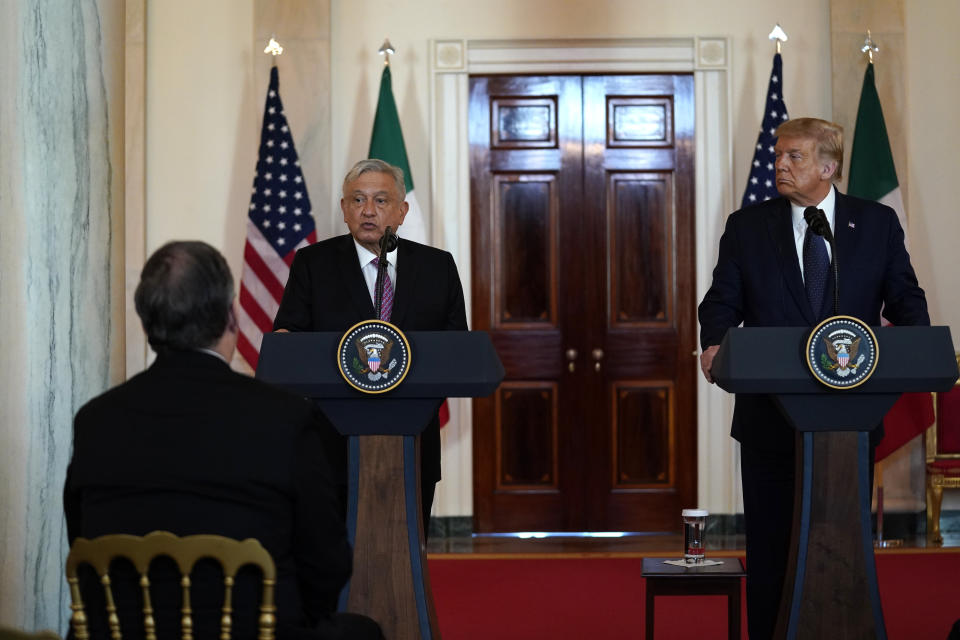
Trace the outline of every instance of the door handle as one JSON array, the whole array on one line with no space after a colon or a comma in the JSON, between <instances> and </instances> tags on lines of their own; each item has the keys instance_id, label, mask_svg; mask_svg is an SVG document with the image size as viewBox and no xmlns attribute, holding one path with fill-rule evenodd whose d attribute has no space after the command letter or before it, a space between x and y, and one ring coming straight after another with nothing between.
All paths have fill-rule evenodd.
<instances>
[{"instance_id":1,"label":"door handle","mask_svg":"<svg viewBox=\"0 0 960 640\"><path fill-rule=\"evenodd\" d=\"M601 370L601 361L604 356L603 350L599 348L595 348L592 352L593 359L595 360L594 368L597 373Z\"/></svg>"},{"instance_id":2,"label":"door handle","mask_svg":"<svg viewBox=\"0 0 960 640\"><path fill-rule=\"evenodd\" d=\"M577 349L570 348L566 350L565 354L568 361L568 369L572 374L575 370L575 361L578 355Z\"/></svg>"}]
</instances>

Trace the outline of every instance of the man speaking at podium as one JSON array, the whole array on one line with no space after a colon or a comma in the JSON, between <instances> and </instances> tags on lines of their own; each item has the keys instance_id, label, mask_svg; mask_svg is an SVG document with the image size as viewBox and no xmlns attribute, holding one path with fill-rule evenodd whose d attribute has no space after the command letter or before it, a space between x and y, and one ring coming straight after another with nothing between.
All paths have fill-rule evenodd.
<instances>
[{"instance_id":1,"label":"man speaking at podium","mask_svg":"<svg viewBox=\"0 0 960 640\"><path fill-rule=\"evenodd\" d=\"M355 163L343 181L341 208L350 233L328 239L299 250L295 257L274 324L274 330L344 332L356 323L375 318L374 292L381 241L388 227L395 232L402 225L408 206L402 170L381 160L367 159ZM451 253L400 238L397 248L387 254L388 265L380 319L387 321L406 331L467 330L463 290ZM436 483L441 475L439 422L436 414L420 437L421 457L421 496L424 531L426 535ZM336 434L330 425L329 455L340 483L342 498L346 496L346 439Z\"/></svg>"},{"instance_id":2,"label":"man speaking at podium","mask_svg":"<svg viewBox=\"0 0 960 640\"><path fill-rule=\"evenodd\" d=\"M831 315L850 315L876 327L882 315L895 325L929 325L927 306L904 245L904 234L895 212L885 205L840 194L832 184L841 178L843 158L842 127L816 118L797 118L784 123L776 130L776 186L781 197L734 212L727 218L711 286L699 307L702 352L701 367L705 377L712 384L711 365L727 329L740 326L813 326ZM765 640L773 635L786 571L793 514L795 433L768 396L737 394L731 435L741 443L741 472L746 530L748 628L751 639ZM834 239L833 248L813 231L825 218ZM838 307L834 309L835 275L839 281ZM870 434L874 446L882 434L882 426Z\"/></svg>"}]
</instances>

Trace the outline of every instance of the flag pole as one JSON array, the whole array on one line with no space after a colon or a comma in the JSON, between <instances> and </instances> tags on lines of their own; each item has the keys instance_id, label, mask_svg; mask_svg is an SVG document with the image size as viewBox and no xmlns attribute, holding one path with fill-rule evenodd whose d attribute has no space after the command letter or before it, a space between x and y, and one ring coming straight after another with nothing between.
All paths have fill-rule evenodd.
<instances>
[{"instance_id":1,"label":"flag pole","mask_svg":"<svg viewBox=\"0 0 960 640\"><path fill-rule=\"evenodd\" d=\"M877 506L876 525L877 532L874 547L881 548L902 547L903 539L885 539L884 534L884 494L883 473L885 464L884 460L874 461L874 473L876 489L876 502ZM868 55L868 65L874 65L874 54L880 50L872 38L871 31L868 27L865 41L859 51Z\"/></svg>"},{"instance_id":2,"label":"flag pole","mask_svg":"<svg viewBox=\"0 0 960 640\"><path fill-rule=\"evenodd\" d=\"M283 48L275 38L273 34L271 37L267 45L263 51L264 54L272 55L272 66L276 66L276 58L283 53Z\"/></svg>"},{"instance_id":3,"label":"flag pole","mask_svg":"<svg viewBox=\"0 0 960 640\"><path fill-rule=\"evenodd\" d=\"M874 60L874 53L878 52L879 48L872 39L871 31L868 27L867 34L864 44L860 49L860 51L867 54L869 64L873 64Z\"/></svg>"},{"instance_id":4,"label":"flag pole","mask_svg":"<svg viewBox=\"0 0 960 640\"><path fill-rule=\"evenodd\" d=\"M775 41L777 55L781 53L782 44L788 40L788 37L778 21L775 26L768 36L768 39Z\"/></svg>"},{"instance_id":5,"label":"flag pole","mask_svg":"<svg viewBox=\"0 0 960 640\"><path fill-rule=\"evenodd\" d=\"M388 38L386 38L381 46L378 51L379 54L384 56L384 65L389 67L390 63L390 55L397 53L394 47L393 47Z\"/></svg>"}]
</instances>

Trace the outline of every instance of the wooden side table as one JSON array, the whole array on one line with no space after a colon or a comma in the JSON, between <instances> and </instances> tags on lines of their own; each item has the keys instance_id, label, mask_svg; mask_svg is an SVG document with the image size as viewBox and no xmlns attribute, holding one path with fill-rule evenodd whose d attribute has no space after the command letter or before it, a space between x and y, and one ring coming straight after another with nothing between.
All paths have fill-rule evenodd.
<instances>
[{"instance_id":1,"label":"wooden side table","mask_svg":"<svg viewBox=\"0 0 960 640\"><path fill-rule=\"evenodd\" d=\"M709 566L680 566L664 564L669 558L644 558L642 562L642 576L646 581L646 593L645 606L646 610L645 633L646 640L653 640L654 628L654 599L661 595L697 596L706 595L727 595L728 611L728 636L730 640L741 640L741 579L746 575L740 558L709 558L723 563Z\"/></svg>"}]
</instances>

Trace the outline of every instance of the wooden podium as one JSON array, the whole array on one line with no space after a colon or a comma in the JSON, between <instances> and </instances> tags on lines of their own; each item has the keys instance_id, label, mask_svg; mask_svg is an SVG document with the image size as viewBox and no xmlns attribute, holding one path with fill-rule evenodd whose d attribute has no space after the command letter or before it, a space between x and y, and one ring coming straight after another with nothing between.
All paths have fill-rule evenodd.
<instances>
[{"instance_id":1,"label":"wooden podium","mask_svg":"<svg viewBox=\"0 0 960 640\"><path fill-rule=\"evenodd\" d=\"M486 332L407 332L411 355L410 371L399 387L379 395L364 394L347 384L337 369L337 351L342 333L285 333L264 335L256 377L315 400L338 431L348 437L348 494L347 531L354 552L352 577L340 595L340 610L372 616L391 640L431 640L439 637L425 554L420 493L418 434L426 427L445 397L484 397L494 392L505 374Z\"/></svg>"},{"instance_id":2,"label":"wooden podium","mask_svg":"<svg viewBox=\"0 0 960 640\"><path fill-rule=\"evenodd\" d=\"M958 376L949 327L897 327L875 328L879 355L875 372L864 384L852 389L832 390L816 381L802 358L809 328L770 328L736 328L728 331L713 362L712 373L719 386L731 393L770 394L797 433L797 490L790 556L775 638L886 638L875 568L871 530L871 490L869 483L869 432L876 427L903 392L947 391Z\"/></svg>"}]
</instances>

